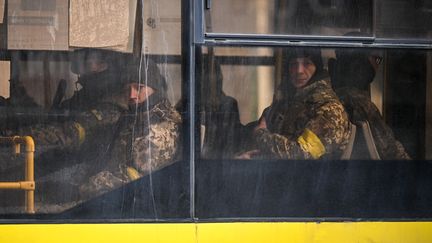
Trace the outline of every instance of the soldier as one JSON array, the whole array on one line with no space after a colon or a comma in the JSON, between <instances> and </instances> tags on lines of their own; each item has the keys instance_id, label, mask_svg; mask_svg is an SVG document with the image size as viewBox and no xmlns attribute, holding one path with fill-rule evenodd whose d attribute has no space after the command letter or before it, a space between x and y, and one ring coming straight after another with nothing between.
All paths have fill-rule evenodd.
<instances>
[{"instance_id":1,"label":"soldier","mask_svg":"<svg viewBox=\"0 0 432 243\"><path fill-rule=\"evenodd\" d=\"M203 63L202 78L201 108L201 123L205 128L201 156L208 159L232 158L239 148L241 136L240 136L243 127L240 121L238 105L237 100L232 97L225 94L222 88L223 82L223 75L219 61L213 60L213 68L210 67L212 62L208 61Z\"/></svg>"},{"instance_id":2,"label":"soldier","mask_svg":"<svg viewBox=\"0 0 432 243\"><path fill-rule=\"evenodd\" d=\"M130 94L129 99L129 113L123 117L120 123L118 133L113 144L108 163L97 173L89 178L89 181L80 187L80 191L83 199L95 196L108 191L160 169L174 162L178 151L179 151L181 120L181 116L171 105L166 96L166 84L165 79L160 73L156 64L150 60L145 59L141 66L135 65L128 67L123 79L129 82L127 86Z\"/></svg>"},{"instance_id":3,"label":"soldier","mask_svg":"<svg viewBox=\"0 0 432 243\"><path fill-rule=\"evenodd\" d=\"M67 116L61 115L59 120L54 119L26 126L22 126L13 130L3 131L3 135L9 136L20 135L30 135L35 141L36 146L35 169L37 203L43 205L54 203L54 204L75 201L78 195L78 186L86 179L85 175L106 162L107 152L112 145L119 120L128 109L128 101L125 95L118 70L114 72L115 68L109 65L108 54L98 51L88 51L83 69L87 70L80 76L79 81L84 87L71 98L65 102L53 112L68 112Z\"/></svg>"},{"instance_id":4,"label":"soldier","mask_svg":"<svg viewBox=\"0 0 432 243\"><path fill-rule=\"evenodd\" d=\"M51 171L71 164L63 164L56 157L59 153L70 153L66 160L70 163L72 157L79 161L95 161L106 149L112 139L118 121L124 111L128 110L127 100L122 89L124 85L121 81L118 69L113 66L111 61L109 60L113 53L108 51L94 50L87 50L83 51L85 55L83 68L84 70L78 81L83 87L81 90L77 91L73 97L61 103L61 106L51 112L58 112L60 119L18 128L18 131L11 131L5 132L9 135L15 135L20 134L32 136L35 141L37 153L43 155L42 163L38 163L38 171ZM52 159L56 164L48 163ZM69 114L62 114L65 112Z\"/></svg>"},{"instance_id":5,"label":"soldier","mask_svg":"<svg viewBox=\"0 0 432 243\"><path fill-rule=\"evenodd\" d=\"M411 159L400 142L395 138L391 129L384 121L378 109L370 99L369 86L373 80L382 58L378 55L369 50L363 50L352 49L348 50L337 50L336 55L337 61L332 61L328 63L331 71L332 81L332 85L347 111L352 122L365 121L369 122L376 146L381 159L390 160Z\"/></svg>"},{"instance_id":6,"label":"soldier","mask_svg":"<svg viewBox=\"0 0 432 243\"><path fill-rule=\"evenodd\" d=\"M256 150L252 150L242 154L240 158L249 158L259 155L267 159L332 159L339 158L347 143L350 134L348 117L342 105L331 88L328 76L323 67L319 49L295 49L288 50L287 57L288 80L282 82L281 89L283 96L280 100L275 100L272 105L264 111L254 132Z\"/></svg>"}]
</instances>

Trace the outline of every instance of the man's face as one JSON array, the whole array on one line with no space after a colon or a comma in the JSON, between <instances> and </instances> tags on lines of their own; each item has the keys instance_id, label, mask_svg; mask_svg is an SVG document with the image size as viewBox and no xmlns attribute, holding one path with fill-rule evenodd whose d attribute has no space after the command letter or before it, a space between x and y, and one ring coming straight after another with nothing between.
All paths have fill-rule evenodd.
<instances>
[{"instance_id":1,"label":"man's face","mask_svg":"<svg viewBox=\"0 0 432 243\"><path fill-rule=\"evenodd\" d=\"M304 87L309 81L314 74L315 74L316 68L315 64L309 59L311 58L303 57L301 58L296 58L290 59L289 64L289 70L290 80L294 87L298 89Z\"/></svg>"},{"instance_id":2,"label":"man's face","mask_svg":"<svg viewBox=\"0 0 432 243\"><path fill-rule=\"evenodd\" d=\"M132 83L128 85L129 95L129 103L130 105L134 105L142 103L146 101L149 96L155 92L152 88L142 84L136 83Z\"/></svg>"}]
</instances>

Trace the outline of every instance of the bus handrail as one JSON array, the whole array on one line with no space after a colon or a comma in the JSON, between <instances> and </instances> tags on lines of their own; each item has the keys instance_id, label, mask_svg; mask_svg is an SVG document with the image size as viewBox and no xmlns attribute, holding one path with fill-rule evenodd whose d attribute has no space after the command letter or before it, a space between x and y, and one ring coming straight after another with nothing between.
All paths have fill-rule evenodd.
<instances>
[{"instance_id":1,"label":"bus handrail","mask_svg":"<svg viewBox=\"0 0 432 243\"><path fill-rule=\"evenodd\" d=\"M25 202L26 208L26 212L31 214L35 213L34 202L35 181L34 180L34 157L35 147L34 140L29 136L15 136L11 137L0 137L0 144L12 144L14 147L14 153L18 155L21 151L21 144L25 145L25 181L7 182L0 182L0 189L24 190L26 193Z\"/></svg>"}]
</instances>

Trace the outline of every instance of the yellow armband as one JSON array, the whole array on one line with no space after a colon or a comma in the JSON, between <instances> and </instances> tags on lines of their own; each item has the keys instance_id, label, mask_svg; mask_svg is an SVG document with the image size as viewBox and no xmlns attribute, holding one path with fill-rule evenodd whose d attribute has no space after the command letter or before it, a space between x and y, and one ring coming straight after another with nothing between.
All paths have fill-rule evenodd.
<instances>
[{"instance_id":1,"label":"yellow armband","mask_svg":"<svg viewBox=\"0 0 432 243\"><path fill-rule=\"evenodd\" d=\"M302 135L298 137L297 141L304 152L306 152L310 153L313 158L316 159L320 158L325 152L325 148L318 136L310 130L309 129L305 129Z\"/></svg>"},{"instance_id":2,"label":"yellow armband","mask_svg":"<svg viewBox=\"0 0 432 243\"><path fill-rule=\"evenodd\" d=\"M83 129L82 125L76 122L74 122L73 125L77 130L78 134L78 146L81 146L84 142L86 137L86 133L84 127Z\"/></svg>"},{"instance_id":3,"label":"yellow armband","mask_svg":"<svg viewBox=\"0 0 432 243\"><path fill-rule=\"evenodd\" d=\"M100 121L103 120L103 116L101 112L97 110L93 109L92 108L91 112L96 118L99 122Z\"/></svg>"},{"instance_id":4,"label":"yellow armband","mask_svg":"<svg viewBox=\"0 0 432 243\"><path fill-rule=\"evenodd\" d=\"M140 178L141 177L138 171L132 167L127 167L126 171L129 178L129 179L134 180L136 180Z\"/></svg>"}]
</instances>

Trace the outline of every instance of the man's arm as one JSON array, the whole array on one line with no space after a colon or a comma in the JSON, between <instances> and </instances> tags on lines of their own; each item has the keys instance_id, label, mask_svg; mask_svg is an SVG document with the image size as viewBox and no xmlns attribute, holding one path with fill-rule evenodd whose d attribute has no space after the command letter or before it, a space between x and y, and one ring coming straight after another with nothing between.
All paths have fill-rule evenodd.
<instances>
[{"instance_id":1,"label":"man's arm","mask_svg":"<svg viewBox=\"0 0 432 243\"><path fill-rule=\"evenodd\" d=\"M33 137L38 150L41 152L52 149L68 150L72 151L77 149L85 142L93 140L94 138L103 136L103 134L98 134L102 128L112 128L118 121L121 115L121 110L110 104L102 104L94 109L77 113L71 119L61 123L55 123L37 124L20 128L17 133L9 131L10 135L27 135Z\"/></svg>"},{"instance_id":2,"label":"man's arm","mask_svg":"<svg viewBox=\"0 0 432 243\"><path fill-rule=\"evenodd\" d=\"M147 135L139 134L134 138L127 136L132 140L132 164L128 164L123 155L131 150L126 145L122 146L119 144L111 158L116 164L102 171L91 177L88 182L80 186L80 192L83 199L93 197L117 188L124 184L137 179L141 177L175 162L175 157L179 149L180 137L180 124L181 120L179 116L178 119L168 119L164 121L154 123L149 126L149 131Z\"/></svg>"},{"instance_id":3,"label":"man's arm","mask_svg":"<svg viewBox=\"0 0 432 243\"><path fill-rule=\"evenodd\" d=\"M327 102L316 109L314 116L310 118L301 134L298 138L292 139L277 133L271 133L268 129L264 128L257 129L255 133L257 143L260 150L274 158L287 159L317 159L326 154L331 153L337 148L342 147L349 137L349 125L347 116L341 104L337 102Z\"/></svg>"},{"instance_id":4,"label":"man's arm","mask_svg":"<svg viewBox=\"0 0 432 243\"><path fill-rule=\"evenodd\" d=\"M134 138L132 146L132 159L134 167L138 170L140 174L144 175L156 170L160 169L174 162L176 153L179 149L180 139L180 124L171 120L149 125L149 131L148 135Z\"/></svg>"}]
</instances>

